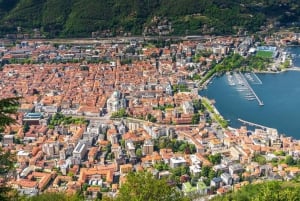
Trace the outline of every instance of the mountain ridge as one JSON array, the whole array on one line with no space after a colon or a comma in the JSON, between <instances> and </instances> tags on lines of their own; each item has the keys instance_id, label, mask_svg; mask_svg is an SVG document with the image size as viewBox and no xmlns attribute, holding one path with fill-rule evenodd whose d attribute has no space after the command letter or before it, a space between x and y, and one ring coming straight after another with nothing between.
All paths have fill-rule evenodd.
<instances>
[{"instance_id":1,"label":"mountain ridge","mask_svg":"<svg viewBox=\"0 0 300 201\"><path fill-rule=\"evenodd\" d=\"M291 24L299 20L300 12L300 6L296 0L234 0L230 1L222 0L178 0L174 1L164 0L113 0L111 1L99 0L0 0L0 35L4 35L8 33L16 33L20 32L20 27L23 32L30 33L34 29L38 29L47 37L91 37L93 32L95 36L113 36L130 34L133 35L176 35L199 34L234 34L240 31L248 31L252 33L261 30L261 26L266 26L270 24L281 25Z\"/></svg>"}]
</instances>

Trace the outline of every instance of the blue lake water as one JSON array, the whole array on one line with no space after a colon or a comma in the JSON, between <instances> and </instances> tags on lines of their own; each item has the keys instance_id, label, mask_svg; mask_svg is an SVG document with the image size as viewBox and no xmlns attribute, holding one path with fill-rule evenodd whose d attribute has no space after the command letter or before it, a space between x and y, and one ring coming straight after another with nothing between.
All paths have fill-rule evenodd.
<instances>
[{"instance_id":1,"label":"blue lake water","mask_svg":"<svg viewBox=\"0 0 300 201\"><path fill-rule=\"evenodd\" d=\"M289 47L285 50L292 55L293 59L293 65L297 67L300 67L300 47L298 46L294 46L296 47Z\"/></svg>"},{"instance_id":2,"label":"blue lake water","mask_svg":"<svg viewBox=\"0 0 300 201\"><path fill-rule=\"evenodd\" d=\"M297 139L300 139L300 72L296 71L289 71L284 73L272 74L257 74L257 75L263 83L260 85L249 82L251 86L257 95L263 102L265 106L259 106L257 101L255 100L250 101L246 99L244 94L235 87L228 84L228 75L224 75L220 77L216 77L208 86L206 90L201 91L200 94L216 101L215 106L223 116L225 119L230 120L230 126L238 128L242 125L237 119L239 118L269 127L276 128L278 129L279 133L283 133L288 136L292 136ZM295 57L293 62L295 66L300 66L300 47L290 48L287 50L290 51L297 55L299 54L299 58Z\"/></svg>"}]
</instances>

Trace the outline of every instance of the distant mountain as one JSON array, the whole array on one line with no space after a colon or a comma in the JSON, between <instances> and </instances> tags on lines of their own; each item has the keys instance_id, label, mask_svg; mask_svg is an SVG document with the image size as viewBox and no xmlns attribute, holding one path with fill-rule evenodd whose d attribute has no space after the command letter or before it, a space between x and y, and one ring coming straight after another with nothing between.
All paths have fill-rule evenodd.
<instances>
[{"instance_id":1,"label":"distant mountain","mask_svg":"<svg viewBox=\"0 0 300 201\"><path fill-rule=\"evenodd\" d=\"M264 26L295 25L299 22L300 10L299 0L0 0L0 35L20 32L33 33L34 28L49 37L91 37L92 31L94 36L101 36L124 35L128 34L137 35L145 34L150 35L175 35L198 34L230 34L242 31L254 32L259 30Z\"/></svg>"}]
</instances>

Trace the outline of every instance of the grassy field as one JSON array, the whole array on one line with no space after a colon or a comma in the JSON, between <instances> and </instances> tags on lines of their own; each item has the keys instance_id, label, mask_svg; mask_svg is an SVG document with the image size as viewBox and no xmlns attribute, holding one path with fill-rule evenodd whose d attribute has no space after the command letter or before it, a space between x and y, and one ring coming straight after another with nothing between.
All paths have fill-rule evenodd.
<instances>
[{"instance_id":1,"label":"grassy field","mask_svg":"<svg viewBox=\"0 0 300 201\"><path fill-rule=\"evenodd\" d=\"M266 58L272 58L273 54L273 52L271 51L265 51L259 50L258 52L257 50L256 56L258 56Z\"/></svg>"}]
</instances>

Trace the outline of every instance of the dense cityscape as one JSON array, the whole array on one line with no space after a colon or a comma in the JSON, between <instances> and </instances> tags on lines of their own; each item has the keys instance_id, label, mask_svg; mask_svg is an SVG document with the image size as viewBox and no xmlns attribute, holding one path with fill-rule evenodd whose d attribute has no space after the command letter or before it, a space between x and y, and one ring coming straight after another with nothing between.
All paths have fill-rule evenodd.
<instances>
[{"instance_id":1,"label":"dense cityscape","mask_svg":"<svg viewBox=\"0 0 300 201\"><path fill-rule=\"evenodd\" d=\"M95 43L59 43L41 40L24 40L13 44L9 39L1 40L0 98L20 97L18 112L14 117L18 122L6 127L2 132L2 150L14 153L16 157L15 170L8 175L7 183L21 195L32 196L47 192L62 192L70 195L80 190L88 201L103 195L114 198L130 172L148 171L157 179L165 178L180 190L186 196L195 195L206 198L238 189L247 184L265 180L292 180L300 173L299 158L300 142L277 132L276 128L257 128L251 130L245 125L239 128L228 127L228 123L219 113L214 106L214 101L199 95L199 90L205 88L211 77L228 70L222 69L222 62L233 57L245 59L265 54L267 63L263 69L250 69L255 72L261 71L271 73L289 70L291 63L290 57L282 50L285 46L300 39L299 34L285 31L259 40L250 36L202 37L187 37L183 39L167 39L147 40L140 38L133 38L122 40L99 40ZM259 50L263 47L275 47L273 54Z\"/></svg>"}]
</instances>

